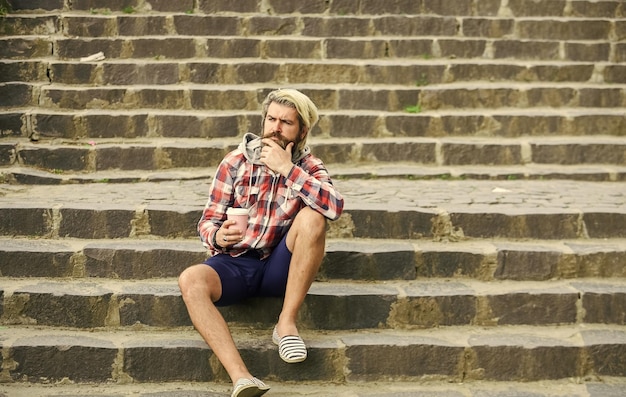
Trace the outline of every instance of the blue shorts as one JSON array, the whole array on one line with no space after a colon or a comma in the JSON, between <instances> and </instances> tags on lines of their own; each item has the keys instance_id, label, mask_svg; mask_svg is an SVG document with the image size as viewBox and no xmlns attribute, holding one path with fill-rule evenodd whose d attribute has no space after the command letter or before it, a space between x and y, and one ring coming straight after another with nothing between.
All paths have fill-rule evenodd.
<instances>
[{"instance_id":1,"label":"blue shorts","mask_svg":"<svg viewBox=\"0 0 626 397\"><path fill-rule=\"evenodd\" d=\"M246 253L237 257L232 257L227 254L219 254L209 258L204 263L213 268L219 275L222 286L222 294L219 300L215 302L216 306L226 306L234 304L251 297L284 297L292 253L286 247L286 234L267 259L260 260L256 251Z\"/></svg>"}]
</instances>

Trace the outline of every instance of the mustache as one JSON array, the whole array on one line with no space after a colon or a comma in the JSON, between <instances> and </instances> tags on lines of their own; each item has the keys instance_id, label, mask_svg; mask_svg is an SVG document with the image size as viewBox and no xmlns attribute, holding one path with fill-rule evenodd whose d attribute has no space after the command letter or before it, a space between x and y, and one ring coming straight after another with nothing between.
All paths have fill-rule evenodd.
<instances>
[{"instance_id":1,"label":"mustache","mask_svg":"<svg viewBox=\"0 0 626 397\"><path fill-rule=\"evenodd\" d=\"M287 146L291 141L284 139L279 133L274 131L271 131L262 136L264 137L262 138L276 138L278 139L274 142L277 142L284 150Z\"/></svg>"}]
</instances>

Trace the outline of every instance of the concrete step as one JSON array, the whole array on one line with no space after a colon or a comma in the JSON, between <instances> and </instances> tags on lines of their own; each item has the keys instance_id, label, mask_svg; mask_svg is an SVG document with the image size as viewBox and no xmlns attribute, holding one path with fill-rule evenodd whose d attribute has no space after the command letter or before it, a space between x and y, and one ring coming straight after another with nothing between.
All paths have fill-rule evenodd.
<instances>
[{"instance_id":1,"label":"concrete step","mask_svg":"<svg viewBox=\"0 0 626 397\"><path fill-rule=\"evenodd\" d=\"M621 167L626 166L626 144L621 137L565 137L554 138L537 137L531 138L378 138L362 138L357 141L349 138L313 138L310 143L313 153L322 158L331 170L334 164L346 166L371 165L385 165L391 167L399 163L429 166L523 166L527 164L551 166L568 165ZM93 172L117 170L143 170L152 172L171 169L201 168L208 176L222 159L226 153L236 148L241 138L201 139L177 139L123 140L49 141L31 142L23 138L16 140L6 140L0 144L0 165L38 168L57 173Z\"/></svg>"},{"instance_id":2,"label":"concrete step","mask_svg":"<svg viewBox=\"0 0 626 397\"><path fill-rule=\"evenodd\" d=\"M418 106L421 111L445 109L529 108L536 107L567 108L622 108L626 106L626 84L601 84L543 83L539 84L485 83L469 83L430 85L419 87L396 86L368 87L339 87L335 90L327 86L293 86L310 97L317 105L320 110L360 110L402 112L412 106ZM216 110L236 111L241 110L260 110L263 99L271 89L264 87L237 86L175 85L147 85L93 87L41 84L23 83L6 83L0 86L0 92L5 92L17 106L37 106L54 109L143 109Z\"/></svg>"},{"instance_id":3,"label":"concrete step","mask_svg":"<svg viewBox=\"0 0 626 397\"><path fill-rule=\"evenodd\" d=\"M235 339L252 373L263 379L280 382L293 381L303 382L324 381L348 386L358 382L436 380L440 382L462 382L470 386L478 380L504 382L558 380L571 378L623 376L626 370L622 359L626 343L626 333L623 326L500 327L490 328L471 326L409 331L373 330L354 332L303 331L302 335L309 345L309 358L303 364L293 365L282 363L270 338L271 328L259 331L247 329L233 329ZM193 382L225 382L224 369L211 365L215 360L210 350L193 330L145 331L139 327L116 330L79 331L19 326L0 329L4 354L16 365L5 369L7 379L54 383L64 379L68 382L129 383L178 381Z\"/></svg>"},{"instance_id":4,"label":"concrete step","mask_svg":"<svg viewBox=\"0 0 626 397\"><path fill-rule=\"evenodd\" d=\"M508 180L504 181L379 179L374 185L369 179L337 179L335 184L346 200L345 212L338 221L330 223L330 237L367 238L459 240L469 238L557 239L626 238L626 203L622 184L606 182ZM25 185L0 185L0 231L2 235L64 237L93 239L110 238L196 238L196 225L206 201L209 184L209 180L134 183L126 184L81 184L45 186Z\"/></svg>"},{"instance_id":5,"label":"concrete step","mask_svg":"<svg viewBox=\"0 0 626 397\"><path fill-rule=\"evenodd\" d=\"M421 278L456 278L460 279L538 281L555 279L598 278L626 278L626 268L620 265L626 258L626 241L622 239L602 239L551 241L513 241L503 240L443 242L425 240L411 241L333 238L328 241L318 281L346 280L365 281L400 280L413 280ZM45 277L53 279L75 277L91 279L104 278L131 280L176 277L188 266L205 260L207 252L197 239L129 239L107 240L61 239L28 239L12 237L0 237L0 272L3 276L16 278Z\"/></svg>"}]
</instances>

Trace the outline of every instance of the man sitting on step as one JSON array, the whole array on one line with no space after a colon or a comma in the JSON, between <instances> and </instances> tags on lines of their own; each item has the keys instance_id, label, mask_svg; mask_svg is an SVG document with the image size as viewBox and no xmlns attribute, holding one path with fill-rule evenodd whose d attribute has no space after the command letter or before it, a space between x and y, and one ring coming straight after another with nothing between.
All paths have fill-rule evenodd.
<instances>
[{"instance_id":1,"label":"man sitting on step","mask_svg":"<svg viewBox=\"0 0 626 397\"><path fill-rule=\"evenodd\" d=\"M343 198L335 188L322 161L311 154L306 142L309 133L318 120L318 111L315 105L307 96L296 90L280 89L271 92L264 100L262 108L262 137L247 133L237 149L227 154L219 165L210 189L209 198L198 225L200 238L212 255L205 263L192 266L183 271L179 279L179 286L193 324L223 365L234 383L232 396L245 397L260 396L270 389L263 382L253 377L242 360L225 320L216 307L233 304L250 297L284 297L282 309L272 335L272 340L277 344L280 357L288 363L296 363L307 359L307 349L298 332L296 321L298 312L322 262L325 246L326 219L337 220L343 209ZM237 228L234 220L227 220L228 208L243 208L247 210L248 221L244 231Z\"/></svg>"}]
</instances>

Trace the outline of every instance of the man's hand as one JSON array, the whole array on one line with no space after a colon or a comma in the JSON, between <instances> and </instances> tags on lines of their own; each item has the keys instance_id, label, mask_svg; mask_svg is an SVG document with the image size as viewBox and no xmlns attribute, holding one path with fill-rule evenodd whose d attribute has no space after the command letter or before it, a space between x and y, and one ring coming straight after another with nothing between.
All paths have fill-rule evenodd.
<instances>
[{"instance_id":1,"label":"man's hand","mask_svg":"<svg viewBox=\"0 0 626 397\"><path fill-rule=\"evenodd\" d=\"M290 142L284 150L278 143L269 138L265 138L261 141L264 145L261 152L260 160L263 163L273 171L279 173L284 176L287 177L293 166L291 160L294 143Z\"/></svg>"}]
</instances>

